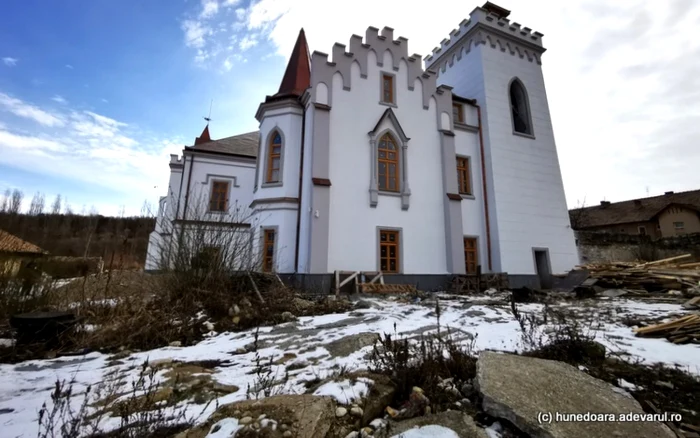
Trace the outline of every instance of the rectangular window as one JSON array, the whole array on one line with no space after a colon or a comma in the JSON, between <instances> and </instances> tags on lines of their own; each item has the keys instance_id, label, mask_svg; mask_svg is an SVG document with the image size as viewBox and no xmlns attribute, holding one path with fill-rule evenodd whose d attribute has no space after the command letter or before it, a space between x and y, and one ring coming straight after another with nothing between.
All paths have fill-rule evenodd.
<instances>
[{"instance_id":1,"label":"rectangular window","mask_svg":"<svg viewBox=\"0 0 700 438\"><path fill-rule=\"evenodd\" d=\"M222 212L226 211L228 206L229 186L229 182L225 181L214 181L212 187L211 195L210 199L209 210L213 212Z\"/></svg>"},{"instance_id":2,"label":"rectangular window","mask_svg":"<svg viewBox=\"0 0 700 438\"><path fill-rule=\"evenodd\" d=\"M263 264L262 268L264 272L272 272L274 268L273 261L274 263L275 241L276 234L274 229L263 229L264 236L263 247Z\"/></svg>"},{"instance_id":3,"label":"rectangular window","mask_svg":"<svg viewBox=\"0 0 700 438\"><path fill-rule=\"evenodd\" d=\"M646 227L644 226L639 226L638 229L639 235L646 235Z\"/></svg>"},{"instance_id":4,"label":"rectangular window","mask_svg":"<svg viewBox=\"0 0 700 438\"><path fill-rule=\"evenodd\" d=\"M472 195L472 191L470 182L470 162L469 158L463 157L457 157L457 165L458 183L459 193L461 194Z\"/></svg>"},{"instance_id":5,"label":"rectangular window","mask_svg":"<svg viewBox=\"0 0 700 438\"><path fill-rule=\"evenodd\" d=\"M684 222L674 222L673 225L675 230L684 230Z\"/></svg>"},{"instance_id":6,"label":"rectangular window","mask_svg":"<svg viewBox=\"0 0 700 438\"><path fill-rule=\"evenodd\" d=\"M221 261L221 251L219 247L209 246L201 249L192 259L192 267L195 269L211 270L215 268Z\"/></svg>"},{"instance_id":7,"label":"rectangular window","mask_svg":"<svg viewBox=\"0 0 700 438\"><path fill-rule=\"evenodd\" d=\"M387 273L399 273L399 231L395 230L380 230L380 241L379 245L380 255L380 271Z\"/></svg>"},{"instance_id":8,"label":"rectangular window","mask_svg":"<svg viewBox=\"0 0 700 438\"><path fill-rule=\"evenodd\" d=\"M391 75L382 75L382 101L386 103L394 103L393 81L394 77Z\"/></svg>"},{"instance_id":9,"label":"rectangular window","mask_svg":"<svg viewBox=\"0 0 700 438\"><path fill-rule=\"evenodd\" d=\"M466 274L475 274L477 271L478 260L477 253L477 238L465 237L464 240L464 250L465 258Z\"/></svg>"},{"instance_id":10,"label":"rectangular window","mask_svg":"<svg viewBox=\"0 0 700 438\"><path fill-rule=\"evenodd\" d=\"M460 104L455 103L454 105L453 103L453 118L454 122L464 123L463 106L464 105Z\"/></svg>"}]
</instances>

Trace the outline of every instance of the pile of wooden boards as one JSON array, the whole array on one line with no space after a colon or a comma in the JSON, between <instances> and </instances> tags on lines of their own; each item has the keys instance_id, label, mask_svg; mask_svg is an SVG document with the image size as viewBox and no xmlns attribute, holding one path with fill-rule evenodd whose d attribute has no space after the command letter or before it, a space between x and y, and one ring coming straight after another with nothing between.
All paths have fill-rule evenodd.
<instances>
[{"instance_id":1,"label":"pile of wooden boards","mask_svg":"<svg viewBox=\"0 0 700 438\"><path fill-rule=\"evenodd\" d=\"M686 291L696 289L700 295L700 262L692 262L680 263L692 257L690 253L683 255L646 263L614 262L603 264L592 264L578 267L589 271L591 278L597 279L596 286L620 289L625 289L632 294L636 292L641 295L650 292L665 292L670 290Z\"/></svg>"},{"instance_id":2,"label":"pile of wooden boards","mask_svg":"<svg viewBox=\"0 0 700 438\"><path fill-rule=\"evenodd\" d=\"M398 293L407 293L409 294L418 292L414 285L390 284L366 283L361 283L359 285L361 293L377 293L381 294L383 293L387 294Z\"/></svg>"},{"instance_id":3,"label":"pile of wooden boards","mask_svg":"<svg viewBox=\"0 0 700 438\"><path fill-rule=\"evenodd\" d=\"M666 323L658 324L639 328L634 330L637 336L644 337L664 337L675 344L682 344L691 343L700 344L700 314L691 314Z\"/></svg>"}]
</instances>

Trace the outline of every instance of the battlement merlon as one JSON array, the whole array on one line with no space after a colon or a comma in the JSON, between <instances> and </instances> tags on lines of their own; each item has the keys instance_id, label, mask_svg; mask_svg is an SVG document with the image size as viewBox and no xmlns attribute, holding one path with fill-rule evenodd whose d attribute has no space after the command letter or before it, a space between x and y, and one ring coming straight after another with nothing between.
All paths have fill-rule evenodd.
<instances>
[{"instance_id":1,"label":"battlement merlon","mask_svg":"<svg viewBox=\"0 0 700 438\"><path fill-rule=\"evenodd\" d=\"M434 48L432 53L424 58L426 70L435 64L453 48L457 46L480 29L485 30L516 44L521 44L526 48L540 54L546 50L543 46L542 40L543 34L526 27L522 27L518 22L512 22L507 18L507 14L493 12L496 6L488 2L482 7L477 7L470 13L470 17L462 21L457 29L451 30L449 38L444 39L438 47ZM506 12L510 12L500 8Z\"/></svg>"}]
</instances>

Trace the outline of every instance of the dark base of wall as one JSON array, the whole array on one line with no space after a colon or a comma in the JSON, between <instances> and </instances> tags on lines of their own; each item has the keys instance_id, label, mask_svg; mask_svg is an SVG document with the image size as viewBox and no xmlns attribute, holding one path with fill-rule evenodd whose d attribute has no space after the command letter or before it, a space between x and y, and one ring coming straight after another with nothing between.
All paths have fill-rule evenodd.
<instances>
[{"instance_id":1,"label":"dark base of wall","mask_svg":"<svg viewBox=\"0 0 700 438\"><path fill-rule=\"evenodd\" d=\"M453 278L453 274L384 274L384 280L385 284L400 284L415 285L418 290L429 292L450 291ZM280 278L287 286L297 288L301 293L312 295L327 295L334 292L334 274L292 274L278 274ZM510 288L528 287L538 289L540 284L538 275L508 275ZM340 290L344 293L354 293L353 281ZM144 272L158 274L157 269ZM341 276L341 281L348 276Z\"/></svg>"},{"instance_id":2,"label":"dark base of wall","mask_svg":"<svg viewBox=\"0 0 700 438\"><path fill-rule=\"evenodd\" d=\"M533 274L530 275L526 274L521 274L519 275L509 275L509 286L511 289L516 288L527 287L533 289L540 289L540 281L538 276Z\"/></svg>"},{"instance_id":3,"label":"dark base of wall","mask_svg":"<svg viewBox=\"0 0 700 438\"><path fill-rule=\"evenodd\" d=\"M398 284L415 285L418 290L429 292L451 291L453 274L384 274L384 284ZM278 274L283 282L290 287L295 287L306 293L322 295L333 293L335 285L334 274ZM509 275L509 284L511 288L525 287L540 288L539 276L535 275ZM351 282L341 288L341 292L351 294L354 290L354 284ZM341 281L349 276L341 276Z\"/></svg>"}]
</instances>

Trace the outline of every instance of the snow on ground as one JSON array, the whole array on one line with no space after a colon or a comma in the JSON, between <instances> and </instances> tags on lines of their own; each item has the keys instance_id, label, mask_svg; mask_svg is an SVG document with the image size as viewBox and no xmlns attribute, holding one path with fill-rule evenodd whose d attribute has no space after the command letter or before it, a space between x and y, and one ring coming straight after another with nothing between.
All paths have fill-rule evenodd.
<instances>
[{"instance_id":1,"label":"snow on ground","mask_svg":"<svg viewBox=\"0 0 700 438\"><path fill-rule=\"evenodd\" d=\"M360 378L352 384L349 380L336 381L332 381L324 384L312 394L320 396L331 396L340 404L346 405L357 402L367 395L371 386L374 382L372 380L365 378Z\"/></svg>"},{"instance_id":2,"label":"snow on ground","mask_svg":"<svg viewBox=\"0 0 700 438\"><path fill-rule=\"evenodd\" d=\"M451 429L437 425L428 425L421 427L410 429L398 435L395 435L391 438L459 438L459 435Z\"/></svg>"},{"instance_id":3,"label":"snow on ground","mask_svg":"<svg viewBox=\"0 0 700 438\"><path fill-rule=\"evenodd\" d=\"M297 357L282 364L272 366L272 373L281 379L290 365L288 381L281 390L285 393L304 393L304 381L327 378L340 368L350 371L367 367L367 355L373 347L366 347L345 357L332 357L324 345L350 335L367 332L398 334L413 336L437 331L437 321L434 303L405 303L378 298L365 300L373 307L345 313L299 318L299 321L260 329L257 352L235 353L253 342L253 331L215 334L191 347L167 347L133 354L119 364L107 366L108 356L96 352L80 357L62 357L50 360L35 360L13 365L0 364L0 410L13 409L10 413L0 414L3 436L28 437L37 435L37 415L43 403L48 401L56 380L74 380L73 393L81 393L90 385L107 384L118 376L129 382L137 377L143 361L170 360L185 362L221 360L225 362L215 369L212 378L218 383L240 387L239 391L220 397L218 405L246 399L247 386L254 387L256 380L256 357L278 359L285 353L293 353ZM594 305L573 301L554 306L591 319L599 326L595 337L613 351L625 350L647 363L660 362L679 365L691 372L699 374L700 348L696 345L675 345L663 339L636 338L632 330L618 321L622 316L646 318L667 316L670 312L683 313L678 304L650 304L621 298L604 302L591 301ZM460 297L441 295L440 329L443 333L449 327L454 338L466 344L473 342L476 350L489 349L515 351L520 349L521 332L506 303L488 303L496 297ZM188 416L203 421L214 411L216 402L207 407L191 403L184 406ZM323 389L341 396L360 392L362 388L346 388L341 384ZM521 313L541 312L543 306L539 304L522 304L517 306ZM118 419L108 419L103 425L118 426ZM77 407L82 400L79 395L73 402ZM156 374L159 379L163 378L164 370Z\"/></svg>"}]
</instances>

